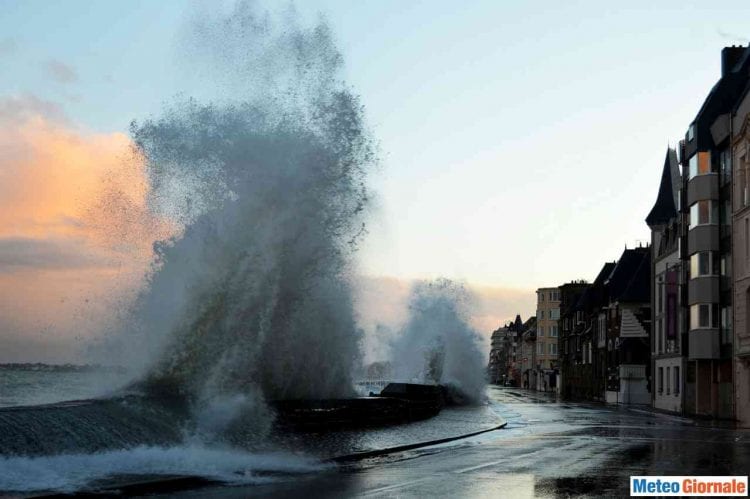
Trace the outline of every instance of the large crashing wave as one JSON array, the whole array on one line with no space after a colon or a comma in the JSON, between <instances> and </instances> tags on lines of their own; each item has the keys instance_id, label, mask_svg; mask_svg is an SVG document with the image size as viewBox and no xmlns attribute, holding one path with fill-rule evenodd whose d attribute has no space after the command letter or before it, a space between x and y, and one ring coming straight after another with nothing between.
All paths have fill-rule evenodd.
<instances>
[{"instance_id":1,"label":"large crashing wave","mask_svg":"<svg viewBox=\"0 0 750 499\"><path fill-rule=\"evenodd\" d=\"M352 374L360 363L360 333L356 327L349 278L356 246L364 232L364 218L368 201L366 175L374 160L374 150L363 123L363 109L358 99L339 79L341 58L324 23L306 29L293 22L274 23L267 15L258 16L247 3L240 3L230 15L200 20L192 32L198 67L215 76L214 83L225 92L222 98L205 103L193 98L177 100L162 116L131 125L132 136L148 171L150 209L182 225L180 235L155 245L156 256L147 285L134 305L127 336L143 355L146 385L154 390L176 393L196 401L240 401L245 395L251 400L348 396L352 393Z\"/></svg>"},{"instance_id":2,"label":"large crashing wave","mask_svg":"<svg viewBox=\"0 0 750 499\"><path fill-rule=\"evenodd\" d=\"M469 324L468 319L471 295L463 286L447 279L438 279L433 281L421 281L414 284L410 296L408 320L392 344L392 367L396 378L428 383L439 383L455 390L455 395L471 403L483 401L486 382L480 336Z\"/></svg>"}]
</instances>

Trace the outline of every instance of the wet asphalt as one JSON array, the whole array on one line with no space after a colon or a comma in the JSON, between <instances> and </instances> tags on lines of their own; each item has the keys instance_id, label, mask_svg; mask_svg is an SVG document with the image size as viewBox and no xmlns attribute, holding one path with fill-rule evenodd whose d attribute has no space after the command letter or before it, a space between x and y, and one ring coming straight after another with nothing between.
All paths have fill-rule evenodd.
<instances>
[{"instance_id":1,"label":"wet asphalt","mask_svg":"<svg viewBox=\"0 0 750 499\"><path fill-rule=\"evenodd\" d=\"M738 429L727 423L714 423L655 413L638 408L613 408L595 404L560 401L553 396L515 388L489 387L488 392L490 408L509 423L504 429L467 439L334 468L311 475L276 477L268 484L237 487L218 486L167 494L171 497L235 498L240 497L397 497L402 498L443 497L473 498L576 497L628 497L630 475L747 475L750 471L750 429Z\"/></svg>"}]
</instances>

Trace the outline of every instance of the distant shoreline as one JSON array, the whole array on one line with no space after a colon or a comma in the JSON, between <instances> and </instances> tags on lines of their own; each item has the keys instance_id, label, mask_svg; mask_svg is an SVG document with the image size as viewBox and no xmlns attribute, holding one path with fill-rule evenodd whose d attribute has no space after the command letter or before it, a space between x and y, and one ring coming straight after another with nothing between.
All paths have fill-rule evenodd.
<instances>
[{"instance_id":1,"label":"distant shoreline","mask_svg":"<svg viewBox=\"0 0 750 499\"><path fill-rule=\"evenodd\" d=\"M7 371L11 370L18 371L47 372L107 372L126 373L127 369L122 366L108 366L96 364L56 364L34 363L2 363L0 366L0 371Z\"/></svg>"}]
</instances>

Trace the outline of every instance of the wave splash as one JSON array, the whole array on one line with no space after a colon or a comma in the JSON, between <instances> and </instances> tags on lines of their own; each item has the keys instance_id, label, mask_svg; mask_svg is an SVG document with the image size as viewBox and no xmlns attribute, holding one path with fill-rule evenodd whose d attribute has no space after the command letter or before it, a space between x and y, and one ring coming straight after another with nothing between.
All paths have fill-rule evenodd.
<instances>
[{"instance_id":1,"label":"wave splash","mask_svg":"<svg viewBox=\"0 0 750 499\"><path fill-rule=\"evenodd\" d=\"M67 454L39 457L0 457L0 491L13 492L55 491L68 493L120 483L134 476L150 478L181 476L193 476L237 485L262 483L274 480L272 475L308 473L325 469L327 465L299 456L280 453L249 453L231 449L209 448L197 445L155 447L143 446L125 450L119 450L90 454Z\"/></svg>"},{"instance_id":2,"label":"wave splash","mask_svg":"<svg viewBox=\"0 0 750 499\"><path fill-rule=\"evenodd\" d=\"M356 326L350 280L356 248L364 233L369 195L366 176L376 160L375 150L364 123L364 107L340 78L341 58L324 21L306 29L287 12L279 20L267 14L257 14L250 3L240 2L228 16L214 15L195 22L189 39L197 75L206 74L221 96L205 102L194 98L178 98L161 116L132 124L131 131L137 153L145 163L149 184L148 202L152 212L179 225L178 235L155 243L155 256L147 283L127 315L119 344L143 373L141 386L153 393L184 397L193 403L198 420L229 407L260 435L268 429L269 416L263 402L269 399L344 397L353 394L353 374L361 362L361 331Z\"/></svg>"},{"instance_id":3,"label":"wave splash","mask_svg":"<svg viewBox=\"0 0 750 499\"><path fill-rule=\"evenodd\" d=\"M472 297L468 290L461 285L448 279L443 278L432 281L416 282L410 293L409 318L392 343L392 368L397 379L407 379L425 383L438 383L447 386L457 400L472 403L481 402L485 397L486 378L484 370L484 356L481 349L481 337L469 324L468 316Z\"/></svg>"}]
</instances>

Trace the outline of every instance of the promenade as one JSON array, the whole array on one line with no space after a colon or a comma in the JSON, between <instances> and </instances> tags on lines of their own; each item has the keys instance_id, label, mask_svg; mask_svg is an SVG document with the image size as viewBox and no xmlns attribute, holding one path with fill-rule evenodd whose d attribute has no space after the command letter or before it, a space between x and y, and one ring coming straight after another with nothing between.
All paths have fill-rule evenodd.
<instances>
[{"instance_id":1,"label":"promenade","mask_svg":"<svg viewBox=\"0 0 750 499\"><path fill-rule=\"evenodd\" d=\"M266 485L239 488L215 487L172 494L168 497L304 497L501 497L628 496L630 475L745 475L750 467L750 430L738 430L651 412L560 401L551 396L516 388L489 387L490 408L509 423L504 429L468 439L397 454L335 468L323 473L286 478L280 477Z\"/></svg>"}]
</instances>

